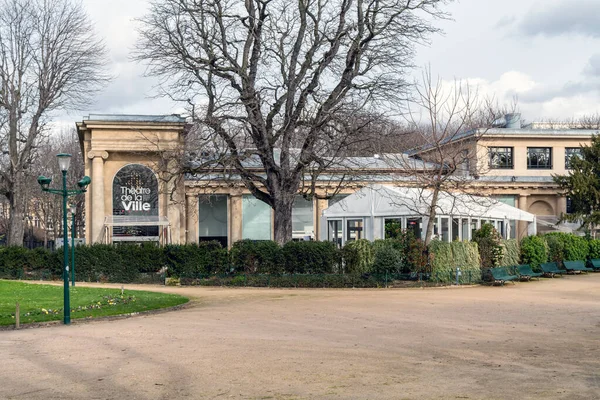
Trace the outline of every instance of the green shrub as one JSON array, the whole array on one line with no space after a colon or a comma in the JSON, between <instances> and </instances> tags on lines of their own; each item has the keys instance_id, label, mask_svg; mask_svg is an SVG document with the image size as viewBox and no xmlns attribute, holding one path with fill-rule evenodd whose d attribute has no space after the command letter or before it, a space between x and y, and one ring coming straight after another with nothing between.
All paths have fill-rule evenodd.
<instances>
[{"instance_id":1,"label":"green shrub","mask_svg":"<svg viewBox=\"0 0 600 400\"><path fill-rule=\"evenodd\" d=\"M499 266L501 264L503 256L503 249L500 236L492 224L487 223L482 225L482 227L474 233L472 240L477 243L481 261L481 267L487 269Z\"/></svg>"},{"instance_id":2,"label":"green shrub","mask_svg":"<svg viewBox=\"0 0 600 400\"><path fill-rule=\"evenodd\" d=\"M333 242L319 241L289 241L281 249L284 261L286 273L307 273L311 274L332 273L338 270L339 258L338 250Z\"/></svg>"},{"instance_id":3,"label":"green shrub","mask_svg":"<svg viewBox=\"0 0 600 400\"><path fill-rule=\"evenodd\" d=\"M435 240L430 243L429 251L431 255L431 273L432 277L435 281L449 283L455 282L456 278L456 267L460 267L461 273L459 280L460 283L471 283L479 281L481 276L480 259L477 243L473 242L462 242L458 241L450 243Z\"/></svg>"},{"instance_id":4,"label":"green shrub","mask_svg":"<svg viewBox=\"0 0 600 400\"><path fill-rule=\"evenodd\" d=\"M540 264L546 262L548 258L548 246L543 237L537 236L528 236L523 238L520 245L521 251L521 262L524 264L529 264L533 270L538 270L540 265Z\"/></svg>"},{"instance_id":5,"label":"green shrub","mask_svg":"<svg viewBox=\"0 0 600 400\"><path fill-rule=\"evenodd\" d=\"M373 267L374 259L372 244L367 239L361 239L353 241L347 242L343 249L343 257L346 273L355 274L361 274L371 272Z\"/></svg>"},{"instance_id":6,"label":"green shrub","mask_svg":"<svg viewBox=\"0 0 600 400\"><path fill-rule=\"evenodd\" d=\"M168 245L163 248L164 258L164 263L167 267L169 276L178 277L195 277L200 275L218 272L225 272L229 268L227 249L223 249L220 243L216 241L202 242L197 244L177 245Z\"/></svg>"},{"instance_id":7,"label":"green shrub","mask_svg":"<svg viewBox=\"0 0 600 400\"><path fill-rule=\"evenodd\" d=\"M165 265L165 249L154 243L143 243L142 245L130 244L122 244L115 246L116 252L120 257L122 263L130 266L141 273L158 273Z\"/></svg>"},{"instance_id":8,"label":"green shrub","mask_svg":"<svg viewBox=\"0 0 600 400\"><path fill-rule=\"evenodd\" d=\"M279 273L283 272L283 267L284 263L281 248L276 242L268 240L252 240L246 239L234 243L230 252L230 256L232 267L236 272L255 273Z\"/></svg>"},{"instance_id":9,"label":"green shrub","mask_svg":"<svg viewBox=\"0 0 600 400\"><path fill-rule=\"evenodd\" d=\"M509 239L505 240L502 240L501 243L503 251L503 257L500 266L509 266L518 265L520 262L520 250L518 241L515 239Z\"/></svg>"},{"instance_id":10,"label":"green shrub","mask_svg":"<svg viewBox=\"0 0 600 400\"><path fill-rule=\"evenodd\" d=\"M547 234L544 237L548 246L548 262L562 262L564 255L564 241L560 236Z\"/></svg>"},{"instance_id":11,"label":"green shrub","mask_svg":"<svg viewBox=\"0 0 600 400\"><path fill-rule=\"evenodd\" d=\"M583 260L587 260L590 250L588 240L581 236L577 236L570 233L556 232L545 235L545 239L553 242L553 245L558 239L562 244L562 260L570 261ZM558 254L553 254L553 258L558 258ZM554 253L556 250L552 249Z\"/></svg>"},{"instance_id":12,"label":"green shrub","mask_svg":"<svg viewBox=\"0 0 600 400\"><path fill-rule=\"evenodd\" d=\"M388 239L401 239L405 233L403 232L401 224L401 221L397 220L386 220L384 229L385 231L385 238Z\"/></svg>"},{"instance_id":13,"label":"green shrub","mask_svg":"<svg viewBox=\"0 0 600 400\"><path fill-rule=\"evenodd\" d=\"M592 259L599 259L600 257L600 240L598 239L591 239L593 240L589 240L589 258Z\"/></svg>"},{"instance_id":14,"label":"green shrub","mask_svg":"<svg viewBox=\"0 0 600 400\"><path fill-rule=\"evenodd\" d=\"M374 254L374 262L372 270L373 272L378 274L395 273L399 273L402 269L402 254L395 248L391 245L380 245L375 247Z\"/></svg>"}]
</instances>

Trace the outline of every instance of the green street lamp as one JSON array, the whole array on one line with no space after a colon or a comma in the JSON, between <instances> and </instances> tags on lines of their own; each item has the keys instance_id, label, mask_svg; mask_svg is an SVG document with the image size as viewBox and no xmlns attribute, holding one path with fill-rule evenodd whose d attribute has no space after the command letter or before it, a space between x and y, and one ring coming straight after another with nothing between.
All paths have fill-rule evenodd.
<instances>
[{"instance_id":1,"label":"green street lamp","mask_svg":"<svg viewBox=\"0 0 600 400\"><path fill-rule=\"evenodd\" d=\"M66 179L72 155L68 154L62 153L57 155L59 167L62 173L62 189L54 189L48 188L53 179L42 176L38 177L38 181L43 191L62 196L63 198L63 247L64 251L63 264L64 298L64 314L63 321L65 325L70 324L70 303L69 280L68 253L68 238L67 215L67 201L68 197L77 195L86 192L88 186L92 181L87 175L77 183L79 189L67 189Z\"/></svg>"},{"instance_id":2,"label":"green street lamp","mask_svg":"<svg viewBox=\"0 0 600 400\"><path fill-rule=\"evenodd\" d=\"M71 287L75 287L75 250L76 216L76 205L71 203L70 210L72 216L71 235Z\"/></svg>"}]
</instances>

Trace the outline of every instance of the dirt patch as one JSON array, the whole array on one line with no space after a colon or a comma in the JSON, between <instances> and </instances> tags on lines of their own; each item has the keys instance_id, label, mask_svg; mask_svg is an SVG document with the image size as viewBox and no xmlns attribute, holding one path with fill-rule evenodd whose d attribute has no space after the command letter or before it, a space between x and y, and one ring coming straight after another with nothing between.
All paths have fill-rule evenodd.
<instances>
[{"instance_id":1,"label":"dirt patch","mask_svg":"<svg viewBox=\"0 0 600 400\"><path fill-rule=\"evenodd\" d=\"M498 287L339 290L158 287L141 285L125 285L126 289L157 290L189 296L193 301L183 310L89 324L0 332L0 354L3 364L0 374L0 398L34 399L129 398L142 399L215 398L273 399L586 399L600 399L600 273Z\"/></svg>"}]
</instances>

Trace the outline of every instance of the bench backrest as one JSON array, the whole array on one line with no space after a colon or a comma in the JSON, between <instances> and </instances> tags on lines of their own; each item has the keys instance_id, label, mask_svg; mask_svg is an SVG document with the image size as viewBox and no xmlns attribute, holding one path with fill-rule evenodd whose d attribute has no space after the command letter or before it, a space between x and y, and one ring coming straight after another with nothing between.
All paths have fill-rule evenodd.
<instances>
[{"instance_id":1,"label":"bench backrest","mask_svg":"<svg viewBox=\"0 0 600 400\"><path fill-rule=\"evenodd\" d=\"M523 265L519 265L518 264L517 269L520 275L526 275L533 274L533 271L528 263Z\"/></svg>"},{"instance_id":2,"label":"bench backrest","mask_svg":"<svg viewBox=\"0 0 600 400\"><path fill-rule=\"evenodd\" d=\"M556 262L549 262L547 263L542 263L541 266L542 270L546 272L551 272L559 270L558 265Z\"/></svg>"},{"instance_id":3,"label":"bench backrest","mask_svg":"<svg viewBox=\"0 0 600 400\"><path fill-rule=\"evenodd\" d=\"M564 261L565 268L569 269L573 269L576 270L581 268L585 268L585 264L584 261L578 260L576 261Z\"/></svg>"},{"instance_id":4,"label":"bench backrest","mask_svg":"<svg viewBox=\"0 0 600 400\"><path fill-rule=\"evenodd\" d=\"M590 261L592 265L596 268L600 268L600 259L591 259Z\"/></svg>"},{"instance_id":5,"label":"bench backrest","mask_svg":"<svg viewBox=\"0 0 600 400\"><path fill-rule=\"evenodd\" d=\"M501 279L513 275L511 274L510 274L507 267L494 267L496 268L491 268L491 272L495 280L496 279Z\"/></svg>"}]
</instances>

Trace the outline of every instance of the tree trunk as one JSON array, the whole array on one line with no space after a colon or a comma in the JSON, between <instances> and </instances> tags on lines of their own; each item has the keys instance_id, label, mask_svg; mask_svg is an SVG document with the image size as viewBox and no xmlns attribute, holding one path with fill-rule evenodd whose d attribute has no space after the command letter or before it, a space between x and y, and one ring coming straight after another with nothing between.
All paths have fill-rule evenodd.
<instances>
[{"instance_id":1,"label":"tree trunk","mask_svg":"<svg viewBox=\"0 0 600 400\"><path fill-rule=\"evenodd\" d=\"M429 206L428 224L427 225L425 240L425 245L428 246L432 239L433 234L433 230L436 219L436 214L437 202L439 198L439 188L435 187L432 194L431 202Z\"/></svg>"},{"instance_id":2,"label":"tree trunk","mask_svg":"<svg viewBox=\"0 0 600 400\"><path fill-rule=\"evenodd\" d=\"M25 195L24 191L25 187L24 182L25 178L23 172L19 171L13 175L14 179L11 192L9 196L10 210L10 217L8 229L7 242L7 246L23 246L23 242L25 225Z\"/></svg>"},{"instance_id":3,"label":"tree trunk","mask_svg":"<svg viewBox=\"0 0 600 400\"><path fill-rule=\"evenodd\" d=\"M278 196L273 206L274 216L274 240L281 245L284 244L292 239L292 212L295 194L281 193L281 196Z\"/></svg>"}]
</instances>

